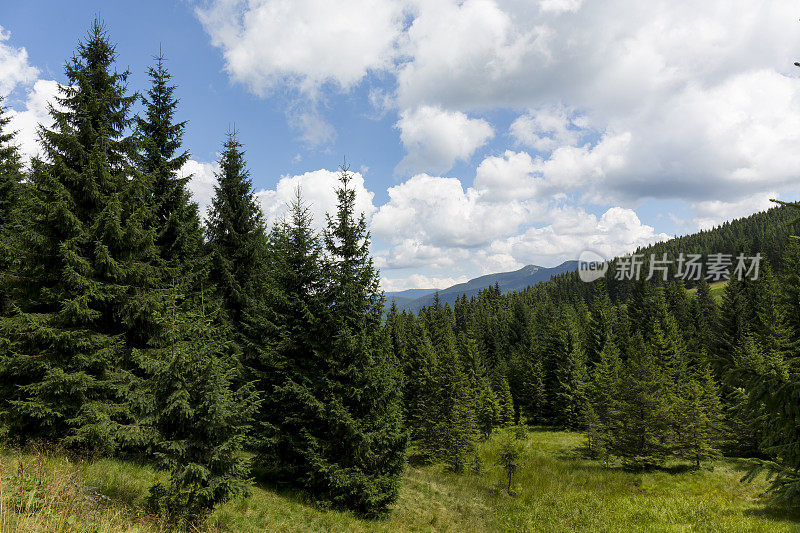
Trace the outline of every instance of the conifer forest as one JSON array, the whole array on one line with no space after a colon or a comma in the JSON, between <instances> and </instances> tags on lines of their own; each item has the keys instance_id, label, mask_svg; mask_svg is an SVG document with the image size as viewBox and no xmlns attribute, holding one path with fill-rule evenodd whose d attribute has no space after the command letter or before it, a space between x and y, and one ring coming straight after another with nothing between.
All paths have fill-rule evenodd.
<instances>
[{"instance_id":1,"label":"conifer forest","mask_svg":"<svg viewBox=\"0 0 800 533\"><path fill-rule=\"evenodd\" d=\"M261 210L248 164L248 139L234 127L218 132L219 154L211 203L203 213L180 170L190 157L180 113L182 86L162 54L143 67L149 85L133 87L110 30L97 18L65 57L64 82L38 134L39 155L28 161L21 153L8 109L0 105L0 531L364 531L368 530L461 531L793 531L800 521L800 204L778 202L752 215L629 251L643 258L637 278L621 275L631 258L611 258L603 275L587 283L576 269L521 290L506 292L496 283L450 304L437 297L416 313L387 300L372 253L369 219L358 207L350 166L339 167L335 209L317 221L300 186L282 219L272 223ZM759 258L757 275L718 275L707 262L691 277L681 275L686 254L737 258Z\"/></svg>"}]
</instances>

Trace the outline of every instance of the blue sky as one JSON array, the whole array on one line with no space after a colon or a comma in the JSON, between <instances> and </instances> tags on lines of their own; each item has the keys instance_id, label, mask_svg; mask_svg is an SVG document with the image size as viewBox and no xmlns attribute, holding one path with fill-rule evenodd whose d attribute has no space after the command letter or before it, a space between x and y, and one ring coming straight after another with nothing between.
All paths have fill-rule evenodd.
<instances>
[{"instance_id":1,"label":"blue sky","mask_svg":"<svg viewBox=\"0 0 800 533\"><path fill-rule=\"evenodd\" d=\"M515 0L262 0L154 1L133 2L4 2L0 7L0 95L6 95L23 151L35 154L34 125L47 121L45 106L63 77L63 66L95 15L100 14L117 46L119 67L131 69L130 89L146 90L146 69L161 45L180 96L179 118L189 120L184 141L193 158L183 172L195 174L191 186L200 205L208 203L216 156L225 133L234 124L245 146L254 184L268 219L280 217L290 193L300 184L317 217L332 207L336 168L345 155L357 175L359 206L368 215L374 239L373 248L386 290L416 287L443 287L484 273L518 268L529 262L551 267L590 248L608 257L675 234L691 232L765 208L771 197L796 199L800 154L800 83L793 62L800 57L799 8L792 1L710 0L705 3L661 1Z\"/></svg>"}]
</instances>

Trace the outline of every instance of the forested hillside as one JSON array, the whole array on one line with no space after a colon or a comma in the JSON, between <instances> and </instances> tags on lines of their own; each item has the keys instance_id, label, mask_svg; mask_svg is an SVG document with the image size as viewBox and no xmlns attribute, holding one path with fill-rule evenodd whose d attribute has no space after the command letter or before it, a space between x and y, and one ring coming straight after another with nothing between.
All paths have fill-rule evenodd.
<instances>
[{"instance_id":1,"label":"forested hillside","mask_svg":"<svg viewBox=\"0 0 800 533\"><path fill-rule=\"evenodd\" d=\"M255 199L243 141L233 130L223 136L212 204L203 218L178 172L189 155L182 141L184 123L176 121L177 91L162 56L148 69L150 84L141 95L128 88L128 71L118 71L115 47L97 20L66 65L58 105L50 108L52 127L40 127L41 156L25 165L3 109L0 121L0 426L6 447L59 446L68 453L124 459L159 471L148 478L146 506L173 527L197 526L225 501L245 502L254 476L270 486L293 489L318 508L346 509L364 520L386 515L398 501L407 464L441 465L449 475L470 475L500 466L508 496L512 498L514 473L537 464L519 465L520 447L531 424L566 428L586 435L581 451L609 468L648 471L674 461L695 469L724 455L753 458L753 466L770 471L775 499L795 505L800 497L800 351L800 241L791 238L796 210L788 205L643 249L642 273L650 272L649 257L727 254L763 257L758 275L731 276L719 303L709 293L710 266L685 283L675 263L649 280L616 279L623 258L612 261L604 278L585 284L574 271L506 296L497 285L448 303L437 297L417 314L392 309L383 319L384 296L372 261L367 219L357 211L351 172L341 167L336 206L318 234L300 189L285 219L269 228Z\"/></svg>"},{"instance_id":2,"label":"forested hillside","mask_svg":"<svg viewBox=\"0 0 800 533\"><path fill-rule=\"evenodd\" d=\"M797 213L790 207L778 207L712 229L635 251L643 256L640 280L619 279L621 259L612 260L604 277L586 284L575 271L523 291L504 295L494 286L472 298L460 297L453 307L436 301L417 315L393 312L386 321L397 353L406 364L406 407L413 438L424 452L450 461L455 469L468 462L471 445L441 447L438 435L452 431L470 443L495 426L522 421L586 431L590 452L636 468L658 466L676 457L699 465L722 454L759 458L776 476L775 490L784 498L795 498L797 481L795 397L798 389L799 293L800 242L790 238ZM651 256L676 258L681 254L732 254L732 271L737 253L762 256L758 276L730 276L719 302L710 295L707 267L695 282L681 280L674 262L647 281ZM434 417L425 411L440 398L467 398L436 407ZM429 429L426 424L445 425L447 429Z\"/></svg>"}]
</instances>

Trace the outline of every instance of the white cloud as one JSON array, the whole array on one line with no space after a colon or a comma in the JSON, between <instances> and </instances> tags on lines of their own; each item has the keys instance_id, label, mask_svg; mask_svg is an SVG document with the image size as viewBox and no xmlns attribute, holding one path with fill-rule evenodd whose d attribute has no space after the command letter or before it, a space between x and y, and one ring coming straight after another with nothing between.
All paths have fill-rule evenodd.
<instances>
[{"instance_id":1,"label":"white cloud","mask_svg":"<svg viewBox=\"0 0 800 533\"><path fill-rule=\"evenodd\" d=\"M9 109L10 124L8 130L17 132L15 140L25 158L31 158L41 154L38 140L38 129L40 124L49 127L53 127L52 118L49 113L49 104L57 105L55 98L58 94L58 82L51 80L38 80L27 92L23 110Z\"/></svg>"},{"instance_id":2,"label":"white cloud","mask_svg":"<svg viewBox=\"0 0 800 533\"><path fill-rule=\"evenodd\" d=\"M38 69L28 64L28 56L27 51L24 47L16 48L7 43L10 39L11 34L0 26L0 97L6 97L18 84L27 85L33 83L37 78L39 73Z\"/></svg>"},{"instance_id":3,"label":"white cloud","mask_svg":"<svg viewBox=\"0 0 800 533\"><path fill-rule=\"evenodd\" d=\"M562 146L554 150L548 158L537 158L536 162L537 170L542 176L547 187L552 191L565 192L579 189L586 198L596 199L607 192L601 185L607 185L609 175L626 167L631 136L629 132L618 134L606 133L593 147L588 144L581 146Z\"/></svg>"},{"instance_id":4,"label":"white cloud","mask_svg":"<svg viewBox=\"0 0 800 533\"><path fill-rule=\"evenodd\" d=\"M323 83L332 82L345 89L355 86L370 70L389 68L395 55L395 43L402 31L403 5L398 1L345 0L334 2L323 0L213 0L206 8L197 8L197 15L213 43L223 51L228 71L234 80L245 83L255 94L263 94L280 83L286 83L308 94L315 94Z\"/></svg>"},{"instance_id":5,"label":"white cloud","mask_svg":"<svg viewBox=\"0 0 800 533\"><path fill-rule=\"evenodd\" d=\"M376 257L380 258L376 264L379 268L388 269L418 268L449 269L459 268L459 263L469 258L469 252L463 249L454 248L448 249L426 244L413 238L402 238L389 252L377 253Z\"/></svg>"},{"instance_id":6,"label":"white cloud","mask_svg":"<svg viewBox=\"0 0 800 533\"><path fill-rule=\"evenodd\" d=\"M293 126L301 132L301 139L310 146L316 147L331 143L336 139L336 132L333 126L328 122L316 111L306 111L299 114L292 118Z\"/></svg>"},{"instance_id":7,"label":"white cloud","mask_svg":"<svg viewBox=\"0 0 800 533\"><path fill-rule=\"evenodd\" d=\"M580 189L586 198L630 205L643 198L678 198L698 202L719 191L727 202L781 187L800 172L800 154L794 149L800 129L800 83L793 71L794 51L800 49L800 32L795 31L796 7L792 1L713 0L697 2L612 0L587 3L576 0L542 0L536 4L514 0L351 0L335 3L318 0L216 0L197 12L213 42L223 50L230 75L260 94L281 83L313 96L329 81L338 89L350 89L375 72L374 85L367 92L374 107L398 109L400 138L408 153L397 168L405 173L445 173L457 160L468 160L493 134L481 113L497 109L530 110L515 120L509 131L518 146L540 151L543 180L564 192ZM297 124L310 144L330 142L332 131L321 117L314 115Z\"/></svg>"},{"instance_id":8,"label":"white cloud","mask_svg":"<svg viewBox=\"0 0 800 533\"><path fill-rule=\"evenodd\" d=\"M532 227L523 233L502 241L493 242L488 251L496 254L505 253L522 262L549 265L555 265L567 260L577 258L581 251L592 250L607 258L631 252L635 248L669 238L665 233L656 233L652 226L642 224L636 213L632 210L619 207L611 207L600 218L579 208L568 207L552 210L552 223L541 227Z\"/></svg>"},{"instance_id":9,"label":"white cloud","mask_svg":"<svg viewBox=\"0 0 800 533\"><path fill-rule=\"evenodd\" d=\"M691 206L693 223L704 227L769 206L766 199L790 188L800 169L800 80L792 65L800 45L795 1L709 0L701 3L675 0L583 2L579 0L351 0L335 4L309 0L214 0L198 13L212 40L223 52L230 77L258 94L288 87L290 95L299 92L313 111L328 91L347 91L368 80L363 95L379 113L397 112L396 128L407 154L396 168L412 178L389 189L389 201L375 210L371 227L389 248L377 259L384 268L455 269L469 263L479 269L510 269L529 262L552 264L575 257L586 246L612 256L664 237L630 210L647 198L680 200ZM330 143L336 133L320 114L286 114L309 145ZM506 116L496 110L516 113L506 137L509 151L480 153L495 133L488 119ZM480 158L473 183L437 176L474 157ZM275 191L264 191L270 210L289 197L279 184Z\"/></svg>"},{"instance_id":10,"label":"white cloud","mask_svg":"<svg viewBox=\"0 0 800 533\"><path fill-rule=\"evenodd\" d=\"M400 291L411 288L442 289L447 288L453 285L468 282L467 276L449 277L431 277L419 274L413 274L407 277L398 279L392 279L384 277L381 278L381 289L388 292Z\"/></svg>"},{"instance_id":11,"label":"white cloud","mask_svg":"<svg viewBox=\"0 0 800 533\"><path fill-rule=\"evenodd\" d=\"M547 59L547 50L543 46L548 30L535 21L525 20L515 25L512 14L505 11L492 0L468 0L463 2L447 1L418 2L414 20L408 30L402 49L405 55L413 59L400 66L398 77L398 102L402 108L412 108L422 105L443 105L449 108L474 109L493 107L495 98L503 98L510 88L501 86L512 73L527 69ZM515 90L527 92L529 88L521 86Z\"/></svg>"},{"instance_id":12,"label":"white cloud","mask_svg":"<svg viewBox=\"0 0 800 533\"><path fill-rule=\"evenodd\" d=\"M316 229L320 230L324 228L326 224L325 214L334 212L337 204L336 191L340 186L338 172L321 169L300 175L288 176L282 176L274 189L257 191L256 195L265 214L268 224L281 220L287 210L288 205L294 200L296 188L300 187L303 200L309 209ZM363 176L357 172L351 174L352 178L350 186L356 191L356 198L355 209L357 213L364 213L368 220L376 210L372 202L374 194L366 189Z\"/></svg>"},{"instance_id":13,"label":"white cloud","mask_svg":"<svg viewBox=\"0 0 800 533\"><path fill-rule=\"evenodd\" d=\"M420 172L431 172L436 173L448 171L457 160L467 161L475 151L493 137L494 132L490 124L482 119L473 119L461 112L448 112L436 107L424 106L411 111L404 111L396 125L400 132L400 139L408 153L398 166L398 170L409 173Z\"/></svg>"},{"instance_id":14,"label":"white cloud","mask_svg":"<svg viewBox=\"0 0 800 533\"><path fill-rule=\"evenodd\" d=\"M560 146L576 146L580 137L584 133L588 125L585 117L578 115L573 111L561 105L554 105L532 110L516 119L510 126L510 133L519 145L525 146L541 152L548 152Z\"/></svg>"},{"instance_id":15,"label":"white cloud","mask_svg":"<svg viewBox=\"0 0 800 533\"><path fill-rule=\"evenodd\" d=\"M482 198L489 201L504 201L525 200L536 196L543 179L537 174L540 165L536 164L529 154L525 152L515 152L508 150L501 156L489 156L480 163L476 171L475 188L483 193Z\"/></svg>"},{"instance_id":16,"label":"white cloud","mask_svg":"<svg viewBox=\"0 0 800 533\"><path fill-rule=\"evenodd\" d=\"M497 238L513 234L526 221L530 219L535 209L534 205L514 202L506 204L494 204L482 201L480 192L472 188L464 190L459 179L418 174L398 185L388 189L389 201L380 207L372 221L372 228L376 235L395 243L409 239L432 246L470 248L482 246Z\"/></svg>"},{"instance_id":17,"label":"white cloud","mask_svg":"<svg viewBox=\"0 0 800 533\"><path fill-rule=\"evenodd\" d=\"M788 147L797 145L800 84L794 73L792 50L800 49L800 34L794 26L796 6L787 1L764 3L720 0L698 3L661 0L645 3L622 0L594 3L544 1L533 11L520 2L466 1L462 3L420 3L403 48L411 59L399 67L396 101L402 110L427 105L468 113L497 108L528 108L532 110L515 121L510 132L520 145L547 152L562 150L543 162L561 177L553 181L568 190L583 189L588 178L596 183L589 196L620 202L629 202L648 197L698 200L720 191L730 201L782 185L800 171L800 153ZM566 109L580 109L605 140L627 141L625 160L591 162L594 146L580 147L579 125L569 125Z\"/></svg>"},{"instance_id":18,"label":"white cloud","mask_svg":"<svg viewBox=\"0 0 800 533\"><path fill-rule=\"evenodd\" d=\"M753 195L740 201L732 202L726 202L715 200L698 202L691 205L697 217L694 221L698 228L702 230L709 229L719 225L724 221L746 216L756 212L766 210L777 205L769 200L779 197L775 191L763 194Z\"/></svg>"},{"instance_id":19,"label":"white cloud","mask_svg":"<svg viewBox=\"0 0 800 533\"><path fill-rule=\"evenodd\" d=\"M508 252L500 251L493 251L491 246L483 250L478 250L474 255L473 262L479 266L482 274L488 274L492 273L513 271L521 268L525 265Z\"/></svg>"},{"instance_id":20,"label":"white cloud","mask_svg":"<svg viewBox=\"0 0 800 533\"><path fill-rule=\"evenodd\" d=\"M580 9L580 8L584 0L540 0L540 10L544 12L552 12L556 13L569 12L574 12Z\"/></svg>"},{"instance_id":21,"label":"white cloud","mask_svg":"<svg viewBox=\"0 0 800 533\"><path fill-rule=\"evenodd\" d=\"M191 175L192 177L188 184L188 188L192 193L194 201L198 203L201 218L205 219L209 207L214 194L214 187L217 183L216 174L219 170L217 162L207 163L200 162L189 159L182 167L179 172L179 176L184 177Z\"/></svg>"}]
</instances>

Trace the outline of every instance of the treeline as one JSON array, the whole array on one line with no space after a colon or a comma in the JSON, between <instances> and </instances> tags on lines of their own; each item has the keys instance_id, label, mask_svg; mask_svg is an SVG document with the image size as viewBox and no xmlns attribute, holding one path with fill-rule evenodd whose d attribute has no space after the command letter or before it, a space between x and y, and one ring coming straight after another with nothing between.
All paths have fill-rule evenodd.
<instances>
[{"instance_id":1,"label":"treeline","mask_svg":"<svg viewBox=\"0 0 800 533\"><path fill-rule=\"evenodd\" d=\"M672 268L666 281L659 275L647 282L648 263L644 263L641 280L618 280L615 259L604 278L586 284L573 272L521 292L502 295L499 286L489 287L473 298L460 297L453 307L436 302L417 316L392 310L387 321L398 354L407 364L406 404L410 421L420 411L411 433L429 454L434 450L436 441L420 430L430 424L446 424L465 444L447 453L461 453L460 463L467 463L483 422L490 419L497 425L520 421L586 431L588 452L635 468L661 466L670 458L688 461L696 466L721 454L750 457L757 468L766 468L774 477L776 493L787 499L797 499L800 439L797 418L800 390L800 241L789 238L797 212L789 207L777 207L713 230L637 250L647 258L652 254L724 253L762 254L758 276L731 276L717 301L704 275L690 291ZM453 375L449 390L468 388L459 407L450 407L451 418L434 416L425 421L423 407L437 395L419 396L429 368L437 369L440 380ZM506 391L511 392L512 408L507 407ZM425 357L437 363L422 366Z\"/></svg>"},{"instance_id":2,"label":"treeline","mask_svg":"<svg viewBox=\"0 0 800 533\"><path fill-rule=\"evenodd\" d=\"M185 124L176 120L176 91L161 56L148 71L151 84L143 95L128 92L128 73L115 70L116 51L97 20L65 68L67 81L50 111L53 127L39 127L40 156L24 166L4 109L0 117L0 423L5 439L14 444L40 440L99 453L145 458L170 473L169 485L151 487L150 504L172 520L201 519L218 503L245 492L252 470L246 449L268 478L302 488L315 498L368 515L382 513L397 498L407 442L400 398L402 375L382 324L383 298L369 252L365 218L355 211L355 195L347 168L342 168L337 211L329 215L324 233L317 235L299 193L285 220L268 229L255 199L242 145L232 132L222 146L213 200L204 223L179 171L189 156L181 141Z\"/></svg>"}]
</instances>

